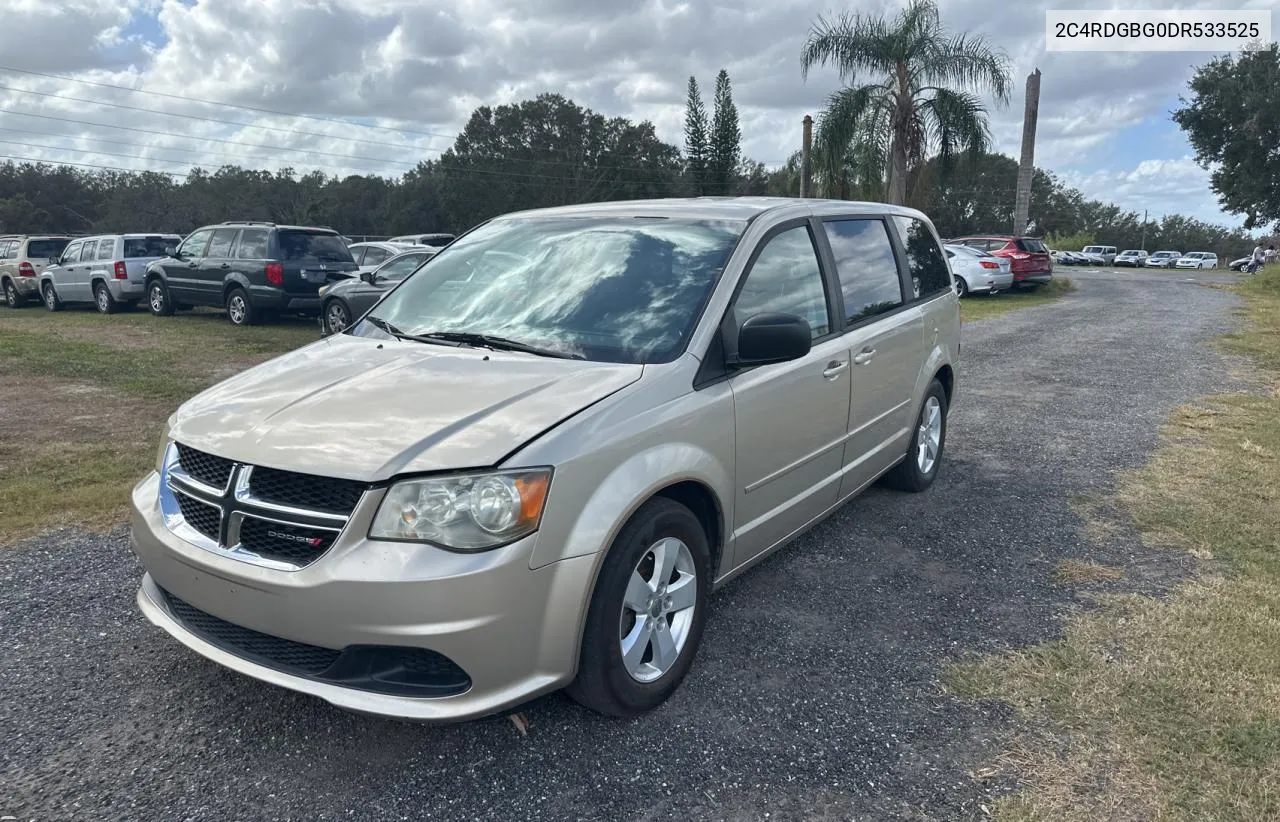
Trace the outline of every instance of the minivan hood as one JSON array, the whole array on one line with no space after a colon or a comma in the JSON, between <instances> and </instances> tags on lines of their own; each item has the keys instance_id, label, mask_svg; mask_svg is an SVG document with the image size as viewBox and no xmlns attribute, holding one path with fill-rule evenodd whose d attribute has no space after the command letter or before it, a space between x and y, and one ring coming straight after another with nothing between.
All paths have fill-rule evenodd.
<instances>
[{"instance_id":1,"label":"minivan hood","mask_svg":"<svg viewBox=\"0 0 1280 822\"><path fill-rule=\"evenodd\" d=\"M365 338L341 334L317 342L253 368L203 392L184 404L174 416L170 436L183 444L239 462L348 479L375 481L403 473L489 466L560 421L638 380L644 366L546 358L519 353Z\"/></svg>"}]
</instances>

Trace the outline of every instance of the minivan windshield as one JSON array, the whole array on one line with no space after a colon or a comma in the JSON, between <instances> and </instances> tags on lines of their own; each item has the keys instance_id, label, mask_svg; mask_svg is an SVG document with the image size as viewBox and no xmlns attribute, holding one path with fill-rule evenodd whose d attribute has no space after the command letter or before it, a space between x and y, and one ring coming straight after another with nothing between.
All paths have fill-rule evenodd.
<instances>
[{"instance_id":1,"label":"minivan windshield","mask_svg":"<svg viewBox=\"0 0 1280 822\"><path fill-rule=\"evenodd\" d=\"M519 218L491 222L460 238L390 292L352 333L362 334L394 333L431 340L429 335L483 335L538 348L556 355L617 363L666 363L680 354L744 227L744 222L611 216Z\"/></svg>"}]
</instances>

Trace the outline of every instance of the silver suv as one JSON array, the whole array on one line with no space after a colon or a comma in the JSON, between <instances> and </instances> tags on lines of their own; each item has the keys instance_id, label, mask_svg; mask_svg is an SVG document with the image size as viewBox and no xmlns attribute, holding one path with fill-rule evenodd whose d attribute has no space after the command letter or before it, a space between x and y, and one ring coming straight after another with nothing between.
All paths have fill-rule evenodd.
<instances>
[{"instance_id":1,"label":"silver suv","mask_svg":"<svg viewBox=\"0 0 1280 822\"><path fill-rule=\"evenodd\" d=\"M93 303L102 314L114 313L121 307L131 307L144 297L146 289L145 279L148 263L164 257L166 247L176 245L182 240L178 234L124 234L99 236L77 239L68 244L55 264L48 267L40 274L40 293L45 306L51 311L59 310L64 303Z\"/></svg>"},{"instance_id":2,"label":"silver suv","mask_svg":"<svg viewBox=\"0 0 1280 822\"><path fill-rule=\"evenodd\" d=\"M459 720L490 714L560 687L598 712L624 717L655 707L672 693L689 670L704 627L710 592L799 535L878 479L910 492L926 490L939 472L959 347L959 308L947 260L925 215L898 206L746 197L595 204L508 215L473 229L387 293L363 318L344 331L233 377L186 402L169 421L155 469L132 491L132 542L146 569L137 601L148 618L194 651L237 671L360 712L424 720Z\"/></svg>"},{"instance_id":3,"label":"silver suv","mask_svg":"<svg viewBox=\"0 0 1280 822\"><path fill-rule=\"evenodd\" d=\"M72 238L62 235L0 235L0 292L9 308L19 308L39 293L38 278L45 268L55 262Z\"/></svg>"}]
</instances>

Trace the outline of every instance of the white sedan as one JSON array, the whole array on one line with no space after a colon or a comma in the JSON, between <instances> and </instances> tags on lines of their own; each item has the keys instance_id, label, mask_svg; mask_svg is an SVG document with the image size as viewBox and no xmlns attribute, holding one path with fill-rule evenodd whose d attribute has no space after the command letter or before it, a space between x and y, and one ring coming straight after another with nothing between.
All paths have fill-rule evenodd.
<instances>
[{"instance_id":1,"label":"white sedan","mask_svg":"<svg viewBox=\"0 0 1280 822\"><path fill-rule=\"evenodd\" d=\"M993 294L1012 287L1013 277L1010 259L990 254L984 251L967 246L949 244L944 246L955 280L957 293L962 297L970 293L986 293Z\"/></svg>"}]
</instances>

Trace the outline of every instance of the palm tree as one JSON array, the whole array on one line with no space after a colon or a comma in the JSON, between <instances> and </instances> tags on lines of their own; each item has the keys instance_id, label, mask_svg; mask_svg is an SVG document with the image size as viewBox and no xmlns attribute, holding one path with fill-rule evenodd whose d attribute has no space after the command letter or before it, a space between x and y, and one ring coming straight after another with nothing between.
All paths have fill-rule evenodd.
<instances>
[{"instance_id":1,"label":"palm tree","mask_svg":"<svg viewBox=\"0 0 1280 822\"><path fill-rule=\"evenodd\" d=\"M1001 105L1008 102L1012 83L1008 57L979 36L952 34L942 27L934 0L911 0L894 20L844 13L833 21L820 17L812 27L802 53L802 72L806 80L811 67L830 65L837 69L845 86L831 96L820 117L815 142L815 156L830 178L852 165L859 180L883 179L887 166L887 201L905 205L908 169L921 164L932 146L946 165L957 151L985 152L989 142L985 108L977 93L990 92ZM869 74L873 82L858 83Z\"/></svg>"}]
</instances>

